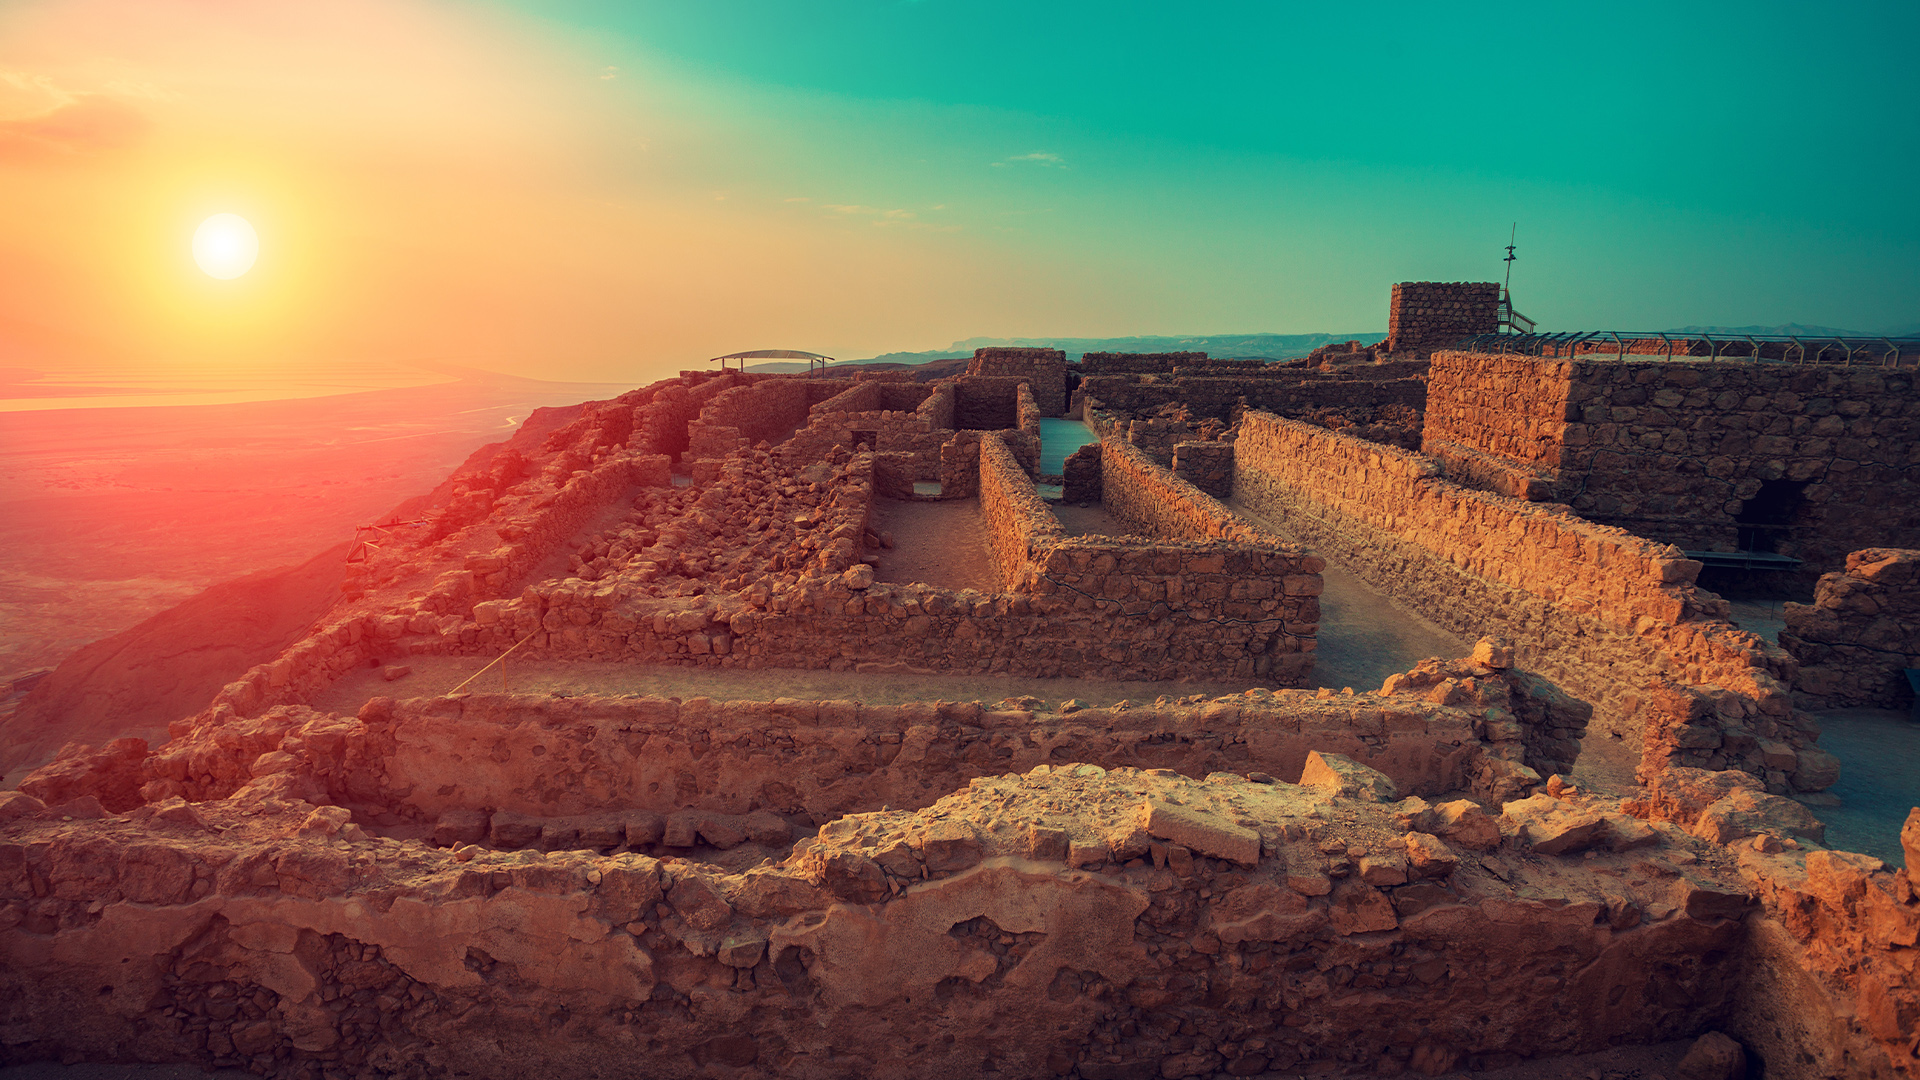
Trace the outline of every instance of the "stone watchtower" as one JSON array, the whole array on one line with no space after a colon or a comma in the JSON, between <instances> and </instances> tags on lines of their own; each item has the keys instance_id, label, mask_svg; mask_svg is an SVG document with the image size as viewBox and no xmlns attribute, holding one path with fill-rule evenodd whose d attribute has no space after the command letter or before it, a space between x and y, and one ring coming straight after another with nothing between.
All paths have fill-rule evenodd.
<instances>
[{"instance_id":1,"label":"stone watchtower","mask_svg":"<svg viewBox=\"0 0 1920 1080\"><path fill-rule=\"evenodd\" d=\"M1387 350L1393 353L1428 350L1449 345L1472 335L1493 333L1498 330L1501 299L1500 283L1428 282L1406 282L1393 285L1390 308Z\"/></svg>"},{"instance_id":2,"label":"stone watchtower","mask_svg":"<svg viewBox=\"0 0 1920 1080\"><path fill-rule=\"evenodd\" d=\"M966 372L970 376L1017 376L1029 381L1037 405L1044 416L1057 417L1064 415L1067 407L1067 369L1065 351L1051 348L977 348Z\"/></svg>"}]
</instances>

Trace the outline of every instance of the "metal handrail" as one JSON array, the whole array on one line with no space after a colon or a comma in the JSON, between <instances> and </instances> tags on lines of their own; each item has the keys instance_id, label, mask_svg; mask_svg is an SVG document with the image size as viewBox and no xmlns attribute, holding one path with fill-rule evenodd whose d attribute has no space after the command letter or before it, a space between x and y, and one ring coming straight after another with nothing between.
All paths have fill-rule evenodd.
<instances>
[{"instance_id":1,"label":"metal handrail","mask_svg":"<svg viewBox=\"0 0 1920 1080\"><path fill-rule=\"evenodd\" d=\"M1600 330L1583 332L1529 333L1497 332L1467 336L1447 348L1533 355L1580 356L1585 346L1587 355L1609 355L1597 348L1609 339L1616 355L1648 355L1689 358L1696 348L1705 348L1705 354L1694 358L1721 361L1813 364L1827 363L1839 366L1869 365L1897 369L1920 368L1920 336L1839 336L1810 339L1798 334L1689 334L1670 331L1636 331ZM1779 357L1765 355L1767 345L1780 345ZM1644 341L1648 352L1635 354L1633 348ZM1729 351L1744 346L1742 353Z\"/></svg>"}]
</instances>

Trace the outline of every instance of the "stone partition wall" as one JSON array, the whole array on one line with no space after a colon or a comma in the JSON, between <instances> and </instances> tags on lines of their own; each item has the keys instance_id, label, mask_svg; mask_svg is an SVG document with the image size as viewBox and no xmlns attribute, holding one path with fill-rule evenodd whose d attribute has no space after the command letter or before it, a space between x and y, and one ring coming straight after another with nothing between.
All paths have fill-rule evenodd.
<instances>
[{"instance_id":1,"label":"stone partition wall","mask_svg":"<svg viewBox=\"0 0 1920 1080\"><path fill-rule=\"evenodd\" d=\"M997 403L990 412L976 412L969 416L965 406L967 390L963 383L972 383L974 395L1009 393L1013 404L1012 414L1017 426L995 432L1030 476L1037 470L1041 445L1039 421L1041 415L1030 385L1024 380L982 377L942 383L953 387L956 419L961 430L951 432L939 450L942 497L974 497L978 492L980 462L979 447L985 429L968 429L968 420L983 423L999 422L1006 416Z\"/></svg>"},{"instance_id":2,"label":"stone partition wall","mask_svg":"<svg viewBox=\"0 0 1920 1080\"><path fill-rule=\"evenodd\" d=\"M1810 589L1821 572L1842 567L1847 553L1864 545L1911 546L1920 535L1920 393L1914 371L1725 360L1564 359L1441 352L1435 356L1424 447L1462 482L1524 497L1565 501L1584 517L1690 550L1762 550L1798 558L1805 564L1796 575L1780 575L1781 586Z\"/></svg>"},{"instance_id":3,"label":"stone partition wall","mask_svg":"<svg viewBox=\"0 0 1920 1080\"><path fill-rule=\"evenodd\" d=\"M1492 333L1498 329L1501 287L1498 283L1434 282L1406 282L1393 285L1390 302L1387 350L1394 353L1423 350L1452 343L1468 336Z\"/></svg>"},{"instance_id":4,"label":"stone partition wall","mask_svg":"<svg viewBox=\"0 0 1920 1080\"><path fill-rule=\"evenodd\" d=\"M879 706L847 700L736 700L485 694L372 701L355 717L286 706L250 720L204 724L125 768L128 790L96 784L86 790L122 807L184 795L196 802L229 797L262 776L302 798L430 824L462 813L501 814L559 825L643 814L700 816L774 814L811 825L888 807L918 809L976 778L1075 760L1112 768L1168 769L1197 779L1222 771L1300 777L1311 753L1338 754L1383 774L1402 795L1437 796L1478 789L1481 798L1512 797L1511 778L1526 774L1491 762L1518 759L1518 746L1482 737L1506 735L1528 711L1527 678L1481 668L1472 700L1442 704L1418 693L1323 696L1304 690L1263 691L1205 702L1059 710L964 702L924 702ZM28 787L56 800L72 797L86 781L53 769ZM271 774L254 767L267 754L276 755Z\"/></svg>"},{"instance_id":5,"label":"stone partition wall","mask_svg":"<svg viewBox=\"0 0 1920 1080\"><path fill-rule=\"evenodd\" d=\"M1726 604L1691 587L1700 565L1673 548L1545 506L1465 488L1441 478L1435 464L1415 455L1266 414L1249 413L1236 441L1234 497L1448 629L1471 638L1494 632L1512 636L1523 665L1542 671L1597 708L1602 724L1640 749L1663 738L1668 725L1689 726L1683 740L1714 749L1720 766L1750 772L1776 789L1817 790L1833 782L1832 758L1815 746L1816 727L1794 713L1787 688L1793 660L1784 651L1725 621ZM1685 686L1719 688L1714 707L1675 715L1648 709L1654 675ZM1791 765L1767 758L1760 741L1786 746L1794 754Z\"/></svg>"},{"instance_id":6,"label":"stone partition wall","mask_svg":"<svg viewBox=\"0 0 1920 1080\"><path fill-rule=\"evenodd\" d=\"M701 492L672 524L657 525L642 511L589 544L593 573L539 582L512 599L485 601L443 618L367 615L342 623L376 642L338 664L364 663L366 653L492 655L513 646L521 656L590 660L639 660L668 665L898 670L1167 680L1205 670L1212 677L1297 686L1310 668L1319 586L1317 561L1284 546L1077 538L1053 540L1030 548L1027 567L1011 588L995 594L878 582L859 561L872 496L874 455L863 454L819 466L821 501L770 529L754 551L742 551L736 538L759 502L762 482L744 472L772 455L748 453L726 460L719 482ZM1010 490L1012 470L1025 471L999 434L971 433L997 447L988 457L1000 492ZM655 579L679 580L692 572L706 587L660 591ZM745 557L769 557L778 573L765 573ZM256 711L268 702L261 697L241 711Z\"/></svg>"},{"instance_id":7,"label":"stone partition wall","mask_svg":"<svg viewBox=\"0 0 1920 1080\"><path fill-rule=\"evenodd\" d=\"M991 558L1001 589L1015 588L1032 568L1035 552L1065 537L1067 533L1039 495L1030 476L999 436L989 433L980 439L978 492L980 513L985 523Z\"/></svg>"},{"instance_id":8,"label":"stone partition wall","mask_svg":"<svg viewBox=\"0 0 1920 1080\"><path fill-rule=\"evenodd\" d=\"M1047 348L978 348L966 372L967 376L1004 376L1024 378L1029 381L1042 415L1052 417L1064 416L1067 404L1067 364L1063 350Z\"/></svg>"},{"instance_id":9,"label":"stone partition wall","mask_svg":"<svg viewBox=\"0 0 1920 1080\"><path fill-rule=\"evenodd\" d=\"M954 428L958 429L992 431L1018 428L1020 424L1018 390L1027 380L1006 376L965 376L955 380Z\"/></svg>"},{"instance_id":10,"label":"stone partition wall","mask_svg":"<svg viewBox=\"0 0 1920 1080\"><path fill-rule=\"evenodd\" d=\"M1225 540L1258 544L1285 544L1279 537L1246 523L1215 498L1157 464L1131 444L1109 437L1100 442L1101 498L1104 507L1130 529L1142 535L1194 541ZM1324 568L1324 560L1310 556L1315 576Z\"/></svg>"},{"instance_id":11,"label":"stone partition wall","mask_svg":"<svg viewBox=\"0 0 1920 1080\"><path fill-rule=\"evenodd\" d=\"M1192 416L1225 419L1239 403L1283 415L1300 416L1323 409L1354 409L1373 410L1396 405L1419 411L1424 408L1427 395L1426 380L1413 372L1389 378L1353 378L1345 371L1330 373L1301 368L1272 368L1261 374L1232 377L1178 377L1147 381L1125 375L1094 375L1083 378L1078 391L1083 400L1096 400L1105 408L1139 416L1169 405L1184 405Z\"/></svg>"},{"instance_id":12,"label":"stone partition wall","mask_svg":"<svg viewBox=\"0 0 1920 1080\"><path fill-rule=\"evenodd\" d=\"M1920 669L1920 550L1870 548L1848 554L1845 571L1822 575L1812 605L1785 604L1786 627L1779 639L1800 665L1793 684L1796 702L1806 709L1825 709L1860 706L1888 709L1911 709L1915 696L1902 669Z\"/></svg>"},{"instance_id":13,"label":"stone partition wall","mask_svg":"<svg viewBox=\"0 0 1920 1080\"><path fill-rule=\"evenodd\" d=\"M1234 446L1232 441L1194 441L1177 443L1174 448L1171 470L1176 477L1194 485L1199 490L1218 499L1229 498L1232 493Z\"/></svg>"},{"instance_id":14,"label":"stone partition wall","mask_svg":"<svg viewBox=\"0 0 1920 1080\"><path fill-rule=\"evenodd\" d=\"M1440 464L1448 478L1464 485L1532 501L1549 501L1559 495L1567 425L1574 408L1571 402L1572 364L1542 364L1534 357L1439 351L1431 359L1420 451Z\"/></svg>"},{"instance_id":15,"label":"stone partition wall","mask_svg":"<svg viewBox=\"0 0 1920 1080\"><path fill-rule=\"evenodd\" d=\"M950 430L955 428L956 385L953 380L940 380L934 384L933 392L919 407L918 414L927 424L929 430Z\"/></svg>"},{"instance_id":16,"label":"stone partition wall","mask_svg":"<svg viewBox=\"0 0 1920 1080\"><path fill-rule=\"evenodd\" d=\"M1130 353L1092 352L1083 354L1077 364L1082 375L1113 374L1159 374L1172 372L1176 365L1208 361L1206 352Z\"/></svg>"}]
</instances>

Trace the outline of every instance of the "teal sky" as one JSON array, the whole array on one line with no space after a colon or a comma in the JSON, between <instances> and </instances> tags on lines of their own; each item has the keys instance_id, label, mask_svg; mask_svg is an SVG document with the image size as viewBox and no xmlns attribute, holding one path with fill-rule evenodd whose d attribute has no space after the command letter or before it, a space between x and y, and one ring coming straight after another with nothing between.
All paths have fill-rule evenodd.
<instances>
[{"instance_id":1,"label":"teal sky","mask_svg":"<svg viewBox=\"0 0 1920 1080\"><path fill-rule=\"evenodd\" d=\"M1694 4L1526 5L1009 3L998 0L704 0L700 4L538 0L516 10L580 38L688 128L672 154L631 165L721 198L787 202L870 224L892 211L930 246L962 232L1061 291L1062 325L1047 325L1044 305L969 324L980 335L1382 330L1388 289L1395 280L1498 280L1509 226L1518 223L1515 305L1551 329L1799 322L1880 331L1920 325L1920 72L1910 48L1920 37L1920 4ZM1125 278L1126 306L1106 311L1084 293L1110 288ZM704 145L695 133L711 124L726 130Z\"/></svg>"},{"instance_id":2,"label":"teal sky","mask_svg":"<svg viewBox=\"0 0 1920 1080\"><path fill-rule=\"evenodd\" d=\"M936 349L962 339L1384 331L1391 284L1411 280L1499 280L1509 229L1518 223L1515 306L1550 331L1801 324L1879 332L1920 331L1920 4L1168 4L953 0L334 0L318 5L196 0L8 0L0 3L0 208L0 343L0 366L194 366L440 360L545 378L646 381L736 350L793 347L847 358ZM238 213L258 229L259 264L223 285L198 270L188 241L214 212Z\"/></svg>"}]
</instances>

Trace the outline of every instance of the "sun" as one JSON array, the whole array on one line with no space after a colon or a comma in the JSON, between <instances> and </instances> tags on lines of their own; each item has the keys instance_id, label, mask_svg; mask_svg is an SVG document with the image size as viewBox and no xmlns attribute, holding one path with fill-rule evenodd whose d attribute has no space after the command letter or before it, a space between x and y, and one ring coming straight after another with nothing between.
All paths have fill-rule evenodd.
<instances>
[{"instance_id":1,"label":"sun","mask_svg":"<svg viewBox=\"0 0 1920 1080\"><path fill-rule=\"evenodd\" d=\"M233 279L245 273L255 264L259 248L258 236L251 224L237 214L221 213L208 218L195 231L192 247L195 261L204 272L217 279Z\"/></svg>"}]
</instances>

